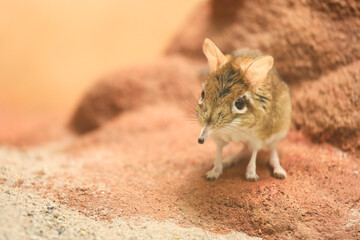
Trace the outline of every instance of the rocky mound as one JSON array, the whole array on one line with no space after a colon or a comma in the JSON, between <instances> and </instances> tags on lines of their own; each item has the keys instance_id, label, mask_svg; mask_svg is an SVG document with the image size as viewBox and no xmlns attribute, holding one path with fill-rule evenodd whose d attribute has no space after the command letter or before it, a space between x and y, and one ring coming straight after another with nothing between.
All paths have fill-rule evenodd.
<instances>
[{"instance_id":1,"label":"rocky mound","mask_svg":"<svg viewBox=\"0 0 360 240\"><path fill-rule=\"evenodd\" d=\"M274 56L276 66L283 78L291 85L294 96L293 100L294 110L293 119L298 129L302 130L315 141L327 141L345 150L360 151L360 108L359 104L360 88L359 82L360 56L360 1L345 1L341 0L327 1L300 1L284 0L273 2L260 1L213 0L205 3L181 30L167 50L167 55L179 54L194 58L202 58L201 46L204 38L208 37L215 41L218 46L226 52L230 52L237 48L246 46L260 49L264 52Z\"/></svg>"},{"instance_id":2,"label":"rocky mound","mask_svg":"<svg viewBox=\"0 0 360 240\"><path fill-rule=\"evenodd\" d=\"M356 1L294 1L286 0L270 3L262 1L240 1L232 0L222 1L215 0L204 3L178 34L167 50L168 57L155 63L123 70L103 79L86 94L71 121L72 128L79 132L85 132L96 128L119 113L143 104L155 102L159 99L163 99L179 101L191 97L181 83L185 83L191 90L196 80L197 69L193 59L205 60L200 49L205 36L213 39L219 47L226 52L230 52L237 48L246 46L259 49L275 57L276 66L283 77L292 86L294 111L293 118L297 128L302 130L315 141L327 141L345 150L358 151L360 147L359 139L360 133L359 97L360 93L359 81L360 55L360 4ZM187 58L174 58L173 55L181 55Z\"/></svg>"},{"instance_id":3,"label":"rocky mound","mask_svg":"<svg viewBox=\"0 0 360 240\"><path fill-rule=\"evenodd\" d=\"M198 73L198 63L186 60L181 57L174 56L161 59L156 62L151 64L124 69L109 75L100 80L84 97L75 112L70 124L71 128L79 133L84 133L97 128L120 113L129 110L138 108L164 100L174 102L187 107L194 101L191 90L196 89L200 85L197 77Z\"/></svg>"}]
</instances>

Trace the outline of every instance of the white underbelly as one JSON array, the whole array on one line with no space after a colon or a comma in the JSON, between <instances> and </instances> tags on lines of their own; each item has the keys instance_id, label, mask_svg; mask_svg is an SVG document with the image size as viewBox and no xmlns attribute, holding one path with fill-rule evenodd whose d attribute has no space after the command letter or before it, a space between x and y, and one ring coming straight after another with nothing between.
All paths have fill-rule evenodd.
<instances>
[{"instance_id":1,"label":"white underbelly","mask_svg":"<svg viewBox=\"0 0 360 240\"><path fill-rule=\"evenodd\" d=\"M225 129L227 130L220 130L213 133L213 137L219 139L223 140L225 142L243 142L247 143L255 141L257 141L257 136L256 138L255 134L248 130L241 130L243 129L235 130L233 129L229 130Z\"/></svg>"},{"instance_id":2,"label":"white underbelly","mask_svg":"<svg viewBox=\"0 0 360 240\"><path fill-rule=\"evenodd\" d=\"M281 132L274 134L269 138L265 140L260 140L257 135L257 134L247 129L227 129L223 130L220 130L215 132L210 136L216 139L220 139L226 143L231 142L243 142L253 147L260 148L264 146L265 145L271 145L272 143L276 143L286 135L286 132Z\"/></svg>"}]
</instances>

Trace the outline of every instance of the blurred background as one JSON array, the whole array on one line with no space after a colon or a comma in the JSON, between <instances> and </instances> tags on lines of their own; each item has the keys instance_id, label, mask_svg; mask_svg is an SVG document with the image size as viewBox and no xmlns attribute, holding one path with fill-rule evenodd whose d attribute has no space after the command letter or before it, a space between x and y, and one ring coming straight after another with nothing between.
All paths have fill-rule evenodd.
<instances>
[{"instance_id":1,"label":"blurred background","mask_svg":"<svg viewBox=\"0 0 360 240\"><path fill-rule=\"evenodd\" d=\"M87 88L102 75L119 67L131 65L135 63L149 62L161 55L168 42L184 21L195 9L202 0L155 0L151 1L113 0L96 1L92 0L65 0L59 1L37 0L18 1L0 0L0 113L29 112L27 113L54 111L71 111Z\"/></svg>"}]
</instances>

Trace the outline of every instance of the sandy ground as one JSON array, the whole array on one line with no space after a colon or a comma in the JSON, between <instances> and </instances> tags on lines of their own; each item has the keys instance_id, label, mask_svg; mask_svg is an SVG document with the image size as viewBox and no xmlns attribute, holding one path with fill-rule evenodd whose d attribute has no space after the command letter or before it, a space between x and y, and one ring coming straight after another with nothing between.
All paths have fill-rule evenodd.
<instances>
[{"instance_id":1,"label":"sandy ground","mask_svg":"<svg viewBox=\"0 0 360 240\"><path fill-rule=\"evenodd\" d=\"M47 176L55 174L61 169L60 162L66 157L62 155L55 156L45 149L49 149L49 145L41 150L35 149L23 151L8 147L1 147L0 151L1 167L1 172L0 177L2 185L0 191L0 240L33 239L151 239L258 239L239 232L234 232L224 235L215 234L198 227L182 227L175 224L174 221L156 221L144 218L117 218L110 221L98 221L91 217L86 217L80 213L75 209L70 208L53 198L41 198L36 192L32 191L32 185L36 183L42 185L46 184L44 180Z\"/></svg>"},{"instance_id":2,"label":"sandy ground","mask_svg":"<svg viewBox=\"0 0 360 240\"><path fill-rule=\"evenodd\" d=\"M43 126L32 133L36 144L30 144L28 132L24 145L21 141L21 134L11 140L12 146L4 144L0 149L1 182L1 197L0 236L4 239L113 239L246 239L244 234L265 239L358 239L360 232L359 202L360 196L359 159L327 144L313 144L293 128L279 147L280 158L288 174L285 180L273 179L268 162L268 153L265 149L258 155L257 170L260 180L254 184L243 179L248 158L242 159L231 168L225 170L223 175L217 181L207 182L204 176L211 169L215 148L211 142L201 145L196 143L200 128L184 116L184 112L175 105L161 103L126 112L95 131L82 136L75 136L65 131L64 125L50 124ZM241 144L232 144L225 150L225 155L233 154L241 149ZM46 136L48 132L52 141L39 140L36 135ZM55 138L53 127L62 133Z\"/></svg>"}]
</instances>

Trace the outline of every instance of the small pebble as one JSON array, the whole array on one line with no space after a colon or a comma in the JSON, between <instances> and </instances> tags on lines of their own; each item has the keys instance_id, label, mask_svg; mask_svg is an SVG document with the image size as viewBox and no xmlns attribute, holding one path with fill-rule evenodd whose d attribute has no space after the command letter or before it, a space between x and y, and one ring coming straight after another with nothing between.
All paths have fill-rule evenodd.
<instances>
[{"instance_id":1,"label":"small pebble","mask_svg":"<svg viewBox=\"0 0 360 240\"><path fill-rule=\"evenodd\" d=\"M59 227L61 228L57 228L56 230L60 236L65 230L65 228L63 227Z\"/></svg>"},{"instance_id":2,"label":"small pebble","mask_svg":"<svg viewBox=\"0 0 360 240\"><path fill-rule=\"evenodd\" d=\"M52 211L54 212L52 213L55 218L57 218L61 215L60 214L59 212L55 210L56 211Z\"/></svg>"},{"instance_id":3,"label":"small pebble","mask_svg":"<svg viewBox=\"0 0 360 240\"><path fill-rule=\"evenodd\" d=\"M86 236L87 235L85 231L83 230L81 230L80 233L81 236Z\"/></svg>"}]
</instances>

